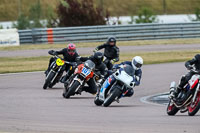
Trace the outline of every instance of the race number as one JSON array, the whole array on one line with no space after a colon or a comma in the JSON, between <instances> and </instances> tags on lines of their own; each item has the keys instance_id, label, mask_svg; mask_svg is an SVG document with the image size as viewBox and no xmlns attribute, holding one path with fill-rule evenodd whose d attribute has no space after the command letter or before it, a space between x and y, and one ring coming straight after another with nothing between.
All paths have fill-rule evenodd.
<instances>
[{"instance_id":1,"label":"race number","mask_svg":"<svg viewBox=\"0 0 200 133\"><path fill-rule=\"evenodd\" d=\"M60 66L64 65L64 61L59 58L56 60L56 64L59 66Z\"/></svg>"}]
</instances>

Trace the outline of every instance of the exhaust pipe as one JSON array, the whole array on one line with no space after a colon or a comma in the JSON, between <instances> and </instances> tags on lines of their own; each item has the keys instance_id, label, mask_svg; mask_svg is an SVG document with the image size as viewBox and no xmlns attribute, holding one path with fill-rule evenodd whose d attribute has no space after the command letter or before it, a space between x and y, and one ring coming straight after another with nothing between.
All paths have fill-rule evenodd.
<instances>
[{"instance_id":1,"label":"exhaust pipe","mask_svg":"<svg viewBox=\"0 0 200 133\"><path fill-rule=\"evenodd\" d=\"M171 81L170 88L171 89L172 88L176 88L176 84L174 80L172 83Z\"/></svg>"},{"instance_id":2,"label":"exhaust pipe","mask_svg":"<svg viewBox=\"0 0 200 133\"><path fill-rule=\"evenodd\" d=\"M169 99L173 99L171 98L175 97L176 88L176 84L174 80L173 82L171 82L170 86L170 90L169 94L168 98L169 96Z\"/></svg>"}]
</instances>

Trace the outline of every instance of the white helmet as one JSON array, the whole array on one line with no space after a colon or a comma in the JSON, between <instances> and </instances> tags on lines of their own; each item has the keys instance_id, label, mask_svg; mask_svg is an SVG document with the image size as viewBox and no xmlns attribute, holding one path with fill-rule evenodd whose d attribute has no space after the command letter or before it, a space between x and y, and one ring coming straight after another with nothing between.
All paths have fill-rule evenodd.
<instances>
[{"instance_id":1,"label":"white helmet","mask_svg":"<svg viewBox=\"0 0 200 133\"><path fill-rule=\"evenodd\" d=\"M135 70L137 70L141 68L143 64L143 59L139 56L135 56L132 60L132 65Z\"/></svg>"}]
</instances>

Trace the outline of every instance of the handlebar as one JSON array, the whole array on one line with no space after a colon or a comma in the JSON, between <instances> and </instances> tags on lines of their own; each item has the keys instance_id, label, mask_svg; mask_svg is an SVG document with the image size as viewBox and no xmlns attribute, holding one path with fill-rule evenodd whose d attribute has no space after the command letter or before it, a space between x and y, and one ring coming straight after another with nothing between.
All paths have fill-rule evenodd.
<instances>
[{"instance_id":1,"label":"handlebar","mask_svg":"<svg viewBox=\"0 0 200 133\"><path fill-rule=\"evenodd\" d=\"M66 61L64 59L57 55L53 55L54 57L59 58L64 61L64 63L74 66L78 65L77 64L76 62L72 62Z\"/></svg>"},{"instance_id":2,"label":"handlebar","mask_svg":"<svg viewBox=\"0 0 200 133\"><path fill-rule=\"evenodd\" d=\"M195 73L200 74L200 71L198 71L193 68L194 69L189 70Z\"/></svg>"}]
</instances>

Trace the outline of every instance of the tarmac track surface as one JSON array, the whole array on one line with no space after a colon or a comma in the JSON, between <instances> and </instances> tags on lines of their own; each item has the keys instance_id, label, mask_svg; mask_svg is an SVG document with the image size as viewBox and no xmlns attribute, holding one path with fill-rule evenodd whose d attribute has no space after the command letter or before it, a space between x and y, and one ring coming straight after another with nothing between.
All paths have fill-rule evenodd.
<instances>
[{"instance_id":1,"label":"tarmac track surface","mask_svg":"<svg viewBox=\"0 0 200 133\"><path fill-rule=\"evenodd\" d=\"M105 132L112 133L122 133L120 132L140 133L200 133L200 113L193 117L187 116L187 113L181 114L179 113L175 116L168 116L166 113L166 105L147 104L140 101L141 97L152 95L159 93L167 92L170 82L174 80L177 82L180 78L181 75L187 72L184 67L184 63L171 63L169 64L145 65L143 67L143 76L141 86L135 88L135 93L133 97L120 99L120 103L112 103L110 107L98 107L93 104L94 96L83 92L81 96L75 96L70 99L66 99L62 98L63 84L58 84L52 89L43 90L42 88L44 81L44 76L43 72L12 74L4 74L0 75L0 132L31 133L50 132L55 133L59 132L60 133L66 132L73 133L85 132L86 133L101 133Z\"/></svg>"}]
</instances>

